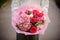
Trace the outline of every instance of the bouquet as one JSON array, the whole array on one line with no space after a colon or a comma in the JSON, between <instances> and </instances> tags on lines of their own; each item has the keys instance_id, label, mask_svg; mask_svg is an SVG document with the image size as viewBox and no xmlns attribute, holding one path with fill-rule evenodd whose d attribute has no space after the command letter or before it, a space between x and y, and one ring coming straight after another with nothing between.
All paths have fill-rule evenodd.
<instances>
[{"instance_id":1,"label":"bouquet","mask_svg":"<svg viewBox=\"0 0 60 40\"><path fill-rule=\"evenodd\" d=\"M12 16L14 16L12 18L12 22L13 26L16 30L16 32L26 34L26 35L29 34L29 35L32 34L30 35L41 33L43 33L41 32L45 30L47 25L48 25L49 21L48 20L48 16L46 12L44 12L40 6L29 4L25 4L27 5L20 6L17 12L14 12Z\"/></svg>"}]
</instances>

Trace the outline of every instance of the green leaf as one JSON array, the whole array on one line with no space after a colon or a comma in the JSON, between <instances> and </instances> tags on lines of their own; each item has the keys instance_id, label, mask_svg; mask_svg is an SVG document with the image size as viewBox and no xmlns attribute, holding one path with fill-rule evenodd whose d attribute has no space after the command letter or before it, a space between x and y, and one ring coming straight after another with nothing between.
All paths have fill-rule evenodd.
<instances>
[{"instance_id":1,"label":"green leaf","mask_svg":"<svg viewBox=\"0 0 60 40\"><path fill-rule=\"evenodd\" d=\"M40 25L39 24L38 21L35 25L36 26Z\"/></svg>"}]
</instances>

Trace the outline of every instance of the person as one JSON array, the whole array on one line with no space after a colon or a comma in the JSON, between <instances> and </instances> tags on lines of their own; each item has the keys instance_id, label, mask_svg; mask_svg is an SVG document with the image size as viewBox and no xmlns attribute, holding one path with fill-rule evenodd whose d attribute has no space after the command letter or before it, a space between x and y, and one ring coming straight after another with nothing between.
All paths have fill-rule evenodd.
<instances>
[{"instance_id":1,"label":"person","mask_svg":"<svg viewBox=\"0 0 60 40\"><path fill-rule=\"evenodd\" d=\"M50 0L12 0L12 6L11 4L12 9L11 7L12 10L12 14L15 10L15 12L18 10L19 6L20 6L27 3L40 5L46 13L47 11L48 13L49 1ZM39 40L39 34L33 35L26 35L19 33L16 32L16 35L17 39L15 40Z\"/></svg>"}]
</instances>

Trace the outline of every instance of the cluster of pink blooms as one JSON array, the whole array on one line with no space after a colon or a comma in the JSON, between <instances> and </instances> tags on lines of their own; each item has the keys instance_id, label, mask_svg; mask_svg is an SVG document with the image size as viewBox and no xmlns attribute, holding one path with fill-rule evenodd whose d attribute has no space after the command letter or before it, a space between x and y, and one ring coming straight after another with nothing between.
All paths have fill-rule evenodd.
<instances>
[{"instance_id":1,"label":"cluster of pink blooms","mask_svg":"<svg viewBox=\"0 0 60 40\"><path fill-rule=\"evenodd\" d=\"M17 21L16 26L19 30L31 33L34 33L38 31L39 30L41 30L40 26L45 24L44 15L44 13L39 11L40 10L35 10L29 11L31 10L27 10L25 11L21 11L18 16L19 16L18 19L18 23Z\"/></svg>"}]
</instances>

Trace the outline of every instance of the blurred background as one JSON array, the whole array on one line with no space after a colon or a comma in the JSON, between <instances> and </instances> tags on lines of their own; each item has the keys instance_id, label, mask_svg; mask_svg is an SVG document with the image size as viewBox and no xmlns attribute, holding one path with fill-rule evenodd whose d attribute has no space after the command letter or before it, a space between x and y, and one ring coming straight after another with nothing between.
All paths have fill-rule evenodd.
<instances>
[{"instance_id":1,"label":"blurred background","mask_svg":"<svg viewBox=\"0 0 60 40\"><path fill-rule=\"evenodd\" d=\"M60 2L59 4L60 1L55 0L49 0L50 4L49 2L49 15L51 22L48 27L47 30L46 30L44 35L40 35L39 38L39 40L60 40ZM12 1L11 0L5 1L0 0L0 40L16 40L16 33L14 29L12 28L11 21L11 3ZM54 2L56 1L56 3ZM2 2L1 3L1 1L2 1ZM57 5L58 5L58 6L57 7Z\"/></svg>"}]
</instances>

